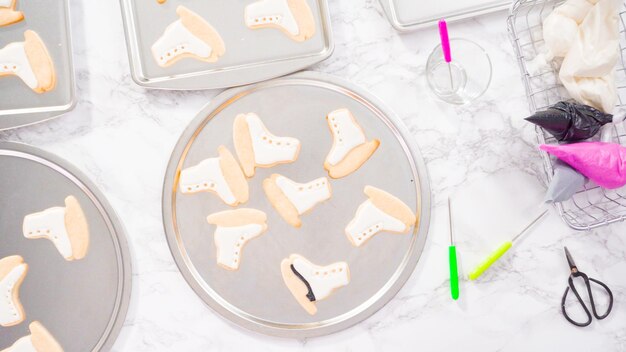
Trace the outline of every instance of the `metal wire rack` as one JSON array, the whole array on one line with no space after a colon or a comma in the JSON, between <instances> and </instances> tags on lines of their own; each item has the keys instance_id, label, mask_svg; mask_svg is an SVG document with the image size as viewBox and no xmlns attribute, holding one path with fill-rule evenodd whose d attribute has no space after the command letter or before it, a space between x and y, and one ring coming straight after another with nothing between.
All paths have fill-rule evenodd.
<instances>
[{"instance_id":1,"label":"metal wire rack","mask_svg":"<svg viewBox=\"0 0 626 352\"><path fill-rule=\"evenodd\" d=\"M544 45L542 27L543 20L558 6L564 2L563 0L518 0L513 3L507 20L508 30L518 61L531 112L541 111L561 100L571 100L566 90L558 80L558 67L545 68L537 70L533 61L542 51ZM575 194L570 200L556 204L556 208L563 219L569 226L577 230L587 230L619 221L626 220L626 187L610 190L600 187L589 181L585 187ZM620 54L616 71L616 82L618 90L618 107L624 107L626 103L626 68L624 58L626 46L625 4L622 4L619 15ZM614 124L611 140L626 146L626 123ZM539 144L557 144L556 139L547 133L542 128L536 127L537 139ZM544 152L541 153L548 182L552 179L554 159Z\"/></svg>"}]
</instances>

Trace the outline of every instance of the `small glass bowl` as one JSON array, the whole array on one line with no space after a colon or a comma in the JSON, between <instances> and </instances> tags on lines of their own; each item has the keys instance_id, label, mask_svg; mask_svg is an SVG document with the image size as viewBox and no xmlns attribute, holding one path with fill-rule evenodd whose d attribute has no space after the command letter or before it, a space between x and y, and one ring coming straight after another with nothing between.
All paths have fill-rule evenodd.
<instances>
[{"instance_id":1,"label":"small glass bowl","mask_svg":"<svg viewBox=\"0 0 626 352\"><path fill-rule=\"evenodd\" d=\"M428 58L426 69L427 80L430 89L440 99L448 103L461 105L466 104L482 96L490 85L492 74L492 65L489 56L481 46L470 40L462 38L450 38L450 44L452 60L449 64L445 62L440 44L435 47Z\"/></svg>"}]
</instances>

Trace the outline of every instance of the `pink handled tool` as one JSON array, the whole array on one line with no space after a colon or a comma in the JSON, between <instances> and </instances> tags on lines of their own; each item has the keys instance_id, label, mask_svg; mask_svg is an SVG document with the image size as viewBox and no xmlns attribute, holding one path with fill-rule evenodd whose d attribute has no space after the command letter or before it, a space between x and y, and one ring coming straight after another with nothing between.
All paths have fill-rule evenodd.
<instances>
[{"instance_id":1,"label":"pink handled tool","mask_svg":"<svg viewBox=\"0 0 626 352\"><path fill-rule=\"evenodd\" d=\"M445 20L441 19L438 23L441 42L444 59L447 63L450 63L452 59L451 58L450 45L448 33L447 24Z\"/></svg>"},{"instance_id":2,"label":"pink handled tool","mask_svg":"<svg viewBox=\"0 0 626 352\"><path fill-rule=\"evenodd\" d=\"M450 63L452 61L451 57L450 44L448 33L447 24L445 20L441 19L438 23L441 43L444 59L448 65L448 69L449 73L451 90L454 90L452 74Z\"/></svg>"}]
</instances>

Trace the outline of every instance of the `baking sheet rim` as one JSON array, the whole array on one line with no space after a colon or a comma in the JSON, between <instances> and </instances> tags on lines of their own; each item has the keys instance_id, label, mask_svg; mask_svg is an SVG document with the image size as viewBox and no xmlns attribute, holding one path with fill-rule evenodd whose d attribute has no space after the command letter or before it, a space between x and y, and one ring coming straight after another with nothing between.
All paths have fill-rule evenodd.
<instances>
[{"instance_id":1,"label":"baking sheet rim","mask_svg":"<svg viewBox=\"0 0 626 352\"><path fill-rule=\"evenodd\" d=\"M436 22L440 19L445 18L449 23L466 19L490 13L509 9L513 2L513 0L502 0L497 4L474 10L468 10L446 16L442 16L430 18L415 22L407 23L401 23L398 18L396 10L392 0L380 0L379 3L380 3L387 18L393 28L399 32L409 32L421 29Z\"/></svg>"}]
</instances>

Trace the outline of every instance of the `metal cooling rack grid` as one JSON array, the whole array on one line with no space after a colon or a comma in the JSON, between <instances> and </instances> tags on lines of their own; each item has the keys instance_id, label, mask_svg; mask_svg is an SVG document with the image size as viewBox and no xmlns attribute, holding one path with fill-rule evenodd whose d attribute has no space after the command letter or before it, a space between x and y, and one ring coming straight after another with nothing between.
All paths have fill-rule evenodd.
<instances>
[{"instance_id":1,"label":"metal cooling rack grid","mask_svg":"<svg viewBox=\"0 0 626 352\"><path fill-rule=\"evenodd\" d=\"M566 90L559 82L557 68L533 70L533 61L542 50L544 44L542 32L543 19L549 15L553 9L565 1L559 0L518 0L513 3L507 20L508 30L517 58L531 113L542 110L562 100L571 100ZM556 203L556 207L563 220L571 227L578 230L587 230L619 221L626 220L626 187L609 191L590 182L567 202ZM626 68L624 58L626 47L626 12L623 5L620 11L620 59L616 68L616 81L618 92L618 107L624 107L626 103ZM626 127L624 122L613 126L612 141L626 146ZM545 171L548 181L552 179L554 158L541 151ZM538 144L557 144L556 139L543 131L541 127L536 127Z\"/></svg>"}]
</instances>

